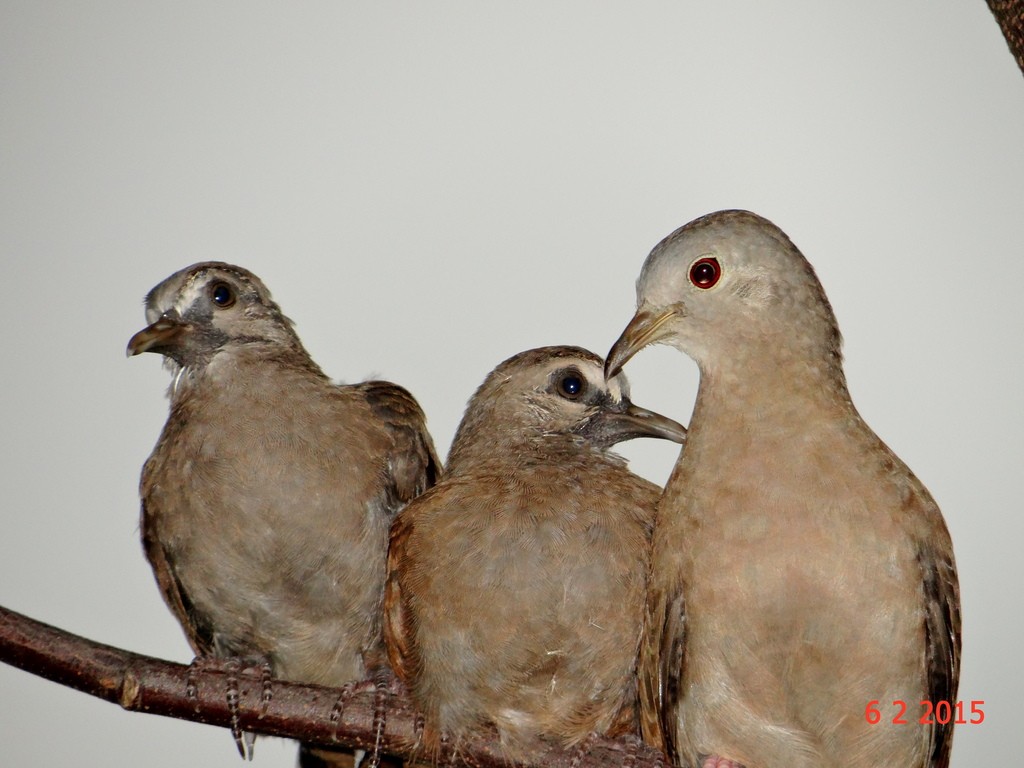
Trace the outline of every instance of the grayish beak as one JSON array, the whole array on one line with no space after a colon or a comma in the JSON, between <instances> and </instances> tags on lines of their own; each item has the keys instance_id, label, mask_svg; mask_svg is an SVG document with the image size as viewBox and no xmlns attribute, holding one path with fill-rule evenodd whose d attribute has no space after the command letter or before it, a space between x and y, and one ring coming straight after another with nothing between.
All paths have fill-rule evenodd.
<instances>
[{"instance_id":1,"label":"grayish beak","mask_svg":"<svg viewBox=\"0 0 1024 768\"><path fill-rule=\"evenodd\" d=\"M625 398L620 408L602 410L588 422L585 433L590 440L603 447L608 447L627 440L643 437L649 437L669 440L681 444L685 442L687 428L672 419L634 404Z\"/></svg>"},{"instance_id":2,"label":"grayish beak","mask_svg":"<svg viewBox=\"0 0 1024 768\"><path fill-rule=\"evenodd\" d=\"M146 352L162 353L175 343L187 326L176 314L166 313L158 319L158 320L137 333L128 342L126 353L128 357L134 356Z\"/></svg>"}]
</instances>

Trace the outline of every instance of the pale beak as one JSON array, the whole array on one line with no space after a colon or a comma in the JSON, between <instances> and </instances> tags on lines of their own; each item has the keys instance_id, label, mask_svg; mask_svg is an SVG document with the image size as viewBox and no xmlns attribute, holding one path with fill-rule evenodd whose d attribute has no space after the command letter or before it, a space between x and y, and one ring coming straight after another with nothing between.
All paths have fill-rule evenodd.
<instances>
[{"instance_id":1,"label":"pale beak","mask_svg":"<svg viewBox=\"0 0 1024 768\"><path fill-rule=\"evenodd\" d=\"M156 321L137 333L129 340L126 352L129 357L137 355L147 351L161 353L170 348L186 328L186 324L174 314L166 313Z\"/></svg>"},{"instance_id":2,"label":"pale beak","mask_svg":"<svg viewBox=\"0 0 1024 768\"><path fill-rule=\"evenodd\" d=\"M658 314L642 309L636 313L607 355L605 365L605 378L609 379L618 373L626 362L643 348L668 336L668 329L663 326L678 313L676 309L671 308Z\"/></svg>"}]
</instances>

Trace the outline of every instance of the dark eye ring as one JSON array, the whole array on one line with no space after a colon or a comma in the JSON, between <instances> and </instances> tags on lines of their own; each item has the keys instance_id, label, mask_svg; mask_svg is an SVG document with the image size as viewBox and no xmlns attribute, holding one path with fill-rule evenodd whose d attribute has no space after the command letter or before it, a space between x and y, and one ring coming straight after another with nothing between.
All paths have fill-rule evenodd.
<instances>
[{"instance_id":1,"label":"dark eye ring","mask_svg":"<svg viewBox=\"0 0 1024 768\"><path fill-rule=\"evenodd\" d=\"M721 267L717 259L713 257L703 257L694 262L689 271L689 278L692 284L697 287L703 289L709 289L715 285L720 279L722 272Z\"/></svg>"},{"instance_id":2,"label":"dark eye ring","mask_svg":"<svg viewBox=\"0 0 1024 768\"><path fill-rule=\"evenodd\" d=\"M577 400L584 394L587 388L587 384L585 379L575 371L569 371L561 374L557 382L557 388L558 394L567 399L572 400Z\"/></svg>"},{"instance_id":3,"label":"dark eye ring","mask_svg":"<svg viewBox=\"0 0 1024 768\"><path fill-rule=\"evenodd\" d=\"M225 282L216 282L211 287L211 297L213 302L220 308L227 308L233 305L236 300L236 294L232 286Z\"/></svg>"}]
</instances>

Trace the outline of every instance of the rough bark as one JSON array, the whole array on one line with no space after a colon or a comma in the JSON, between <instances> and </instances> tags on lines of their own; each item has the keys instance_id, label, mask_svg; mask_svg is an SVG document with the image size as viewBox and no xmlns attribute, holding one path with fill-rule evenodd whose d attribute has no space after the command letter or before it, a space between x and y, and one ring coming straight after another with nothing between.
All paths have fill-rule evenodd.
<instances>
[{"instance_id":1,"label":"rough bark","mask_svg":"<svg viewBox=\"0 0 1024 768\"><path fill-rule=\"evenodd\" d=\"M1017 62L1019 68L1024 74L1024 0L987 0L988 6L995 17L1002 31L1011 52Z\"/></svg>"},{"instance_id":2,"label":"rough bark","mask_svg":"<svg viewBox=\"0 0 1024 768\"><path fill-rule=\"evenodd\" d=\"M0 607L0 661L66 686L120 705L127 710L161 715L329 746L341 745L372 750L378 740L383 753L403 757L431 758L417 751L419 724L417 715L404 695L379 687L368 681L341 690L266 678L260 667L183 665L140 655L89 640ZM645 768L664 765L657 752L630 739L613 741L596 737L579 750L567 751L552 747L537 764L559 768L610 768L615 765ZM504 760L494 732L487 732L459 745L455 756L449 746L438 756L440 764L462 764L491 768L514 765ZM228 706L229 697L238 700L236 713Z\"/></svg>"}]
</instances>

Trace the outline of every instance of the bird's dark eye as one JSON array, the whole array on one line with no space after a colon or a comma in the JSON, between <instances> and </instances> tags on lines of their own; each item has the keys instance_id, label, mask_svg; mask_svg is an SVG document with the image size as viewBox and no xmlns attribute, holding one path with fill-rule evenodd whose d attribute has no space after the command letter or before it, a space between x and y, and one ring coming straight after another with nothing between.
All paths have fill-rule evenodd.
<instances>
[{"instance_id":1,"label":"bird's dark eye","mask_svg":"<svg viewBox=\"0 0 1024 768\"><path fill-rule=\"evenodd\" d=\"M211 290L211 296L214 303L221 308L227 308L233 305L236 300L236 294L233 288L228 284L224 282L219 282L212 285Z\"/></svg>"},{"instance_id":2,"label":"bird's dark eye","mask_svg":"<svg viewBox=\"0 0 1024 768\"><path fill-rule=\"evenodd\" d=\"M721 276L721 268L719 262L714 257L705 257L697 260L691 267L689 273L689 277L692 284L697 287L703 289L708 289L714 286L719 280Z\"/></svg>"},{"instance_id":3,"label":"bird's dark eye","mask_svg":"<svg viewBox=\"0 0 1024 768\"><path fill-rule=\"evenodd\" d=\"M570 371L561 374L557 381L557 388L558 394L567 399L576 400L580 398L586 390L587 385L585 379L575 371Z\"/></svg>"}]
</instances>

